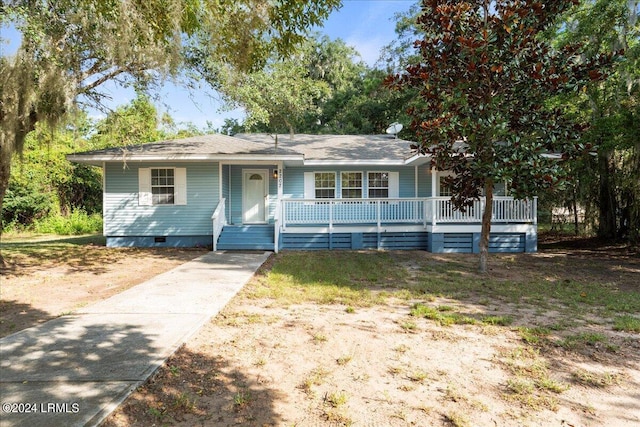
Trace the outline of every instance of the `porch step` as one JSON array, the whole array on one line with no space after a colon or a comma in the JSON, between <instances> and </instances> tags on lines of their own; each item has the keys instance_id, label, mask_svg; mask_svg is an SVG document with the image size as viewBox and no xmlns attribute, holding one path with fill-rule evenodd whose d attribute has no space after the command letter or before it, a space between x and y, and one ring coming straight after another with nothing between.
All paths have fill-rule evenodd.
<instances>
[{"instance_id":1,"label":"porch step","mask_svg":"<svg viewBox=\"0 0 640 427\"><path fill-rule=\"evenodd\" d=\"M217 248L220 250L274 250L274 225L225 225L218 240Z\"/></svg>"}]
</instances>

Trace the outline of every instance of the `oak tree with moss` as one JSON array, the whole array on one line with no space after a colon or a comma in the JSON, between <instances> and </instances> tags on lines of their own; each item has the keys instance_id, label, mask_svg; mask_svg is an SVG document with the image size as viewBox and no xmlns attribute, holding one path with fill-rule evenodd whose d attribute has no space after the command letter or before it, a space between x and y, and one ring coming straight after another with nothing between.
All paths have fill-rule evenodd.
<instances>
[{"instance_id":1,"label":"oak tree with moss","mask_svg":"<svg viewBox=\"0 0 640 427\"><path fill-rule=\"evenodd\" d=\"M0 211L8 184L13 154L22 151L26 135L33 131L38 123L54 124L77 105L100 107L109 96L104 84L108 82L136 88L142 91L149 90L169 78L178 79L198 78L212 61L226 64L240 70L260 68L274 52L284 56L290 54L305 38L306 30L326 18L331 11L340 5L340 0L285 0L281 1L255 0L10 0L0 3L0 26L14 26L21 35L21 42L16 54L0 56Z\"/></svg>"}]
</instances>

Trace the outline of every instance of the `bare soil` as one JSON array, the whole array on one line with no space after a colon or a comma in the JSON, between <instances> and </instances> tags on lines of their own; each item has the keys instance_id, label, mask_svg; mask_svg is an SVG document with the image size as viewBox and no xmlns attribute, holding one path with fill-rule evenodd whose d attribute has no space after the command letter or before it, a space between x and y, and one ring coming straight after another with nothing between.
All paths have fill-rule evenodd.
<instances>
[{"instance_id":1,"label":"bare soil","mask_svg":"<svg viewBox=\"0 0 640 427\"><path fill-rule=\"evenodd\" d=\"M442 426L633 426L640 425L640 334L612 330L611 319L597 318L572 322L565 314L537 309L528 304L476 300L473 295L459 301L440 297L427 301L433 306L450 306L462 312L509 316L516 321L508 326L477 324L443 326L432 320L409 315L412 301L390 297L384 305L351 308L338 304L299 304L284 306L269 299L252 299L244 291L164 364L149 381L140 387L103 424L110 427L166 425L201 426ZM28 257L7 257L11 267L2 272L2 331L12 324L11 332L111 295L196 256L202 252L171 250L116 250L86 247L92 258L33 260ZM508 280L521 280L542 275L554 281L581 280L615 286L621 292L640 292L640 256L620 245L603 245L595 241L546 239L539 254L491 256L491 276ZM453 262L472 271L478 259L472 255L444 255L404 251L396 256L410 273L429 263ZM519 327L564 322L569 326L561 330L552 330L547 344L534 345L524 342ZM568 347L555 344L568 335L599 334L607 340ZM270 267L268 262L245 289L257 286Z\"/></svg>"},{"instance_id":2,"label":"bare soil","mask_svg":"<svg viewBox=\"0 0 640 427\"><path fill-rule=\"evenodd\" d=\"M24 243L24 250L18 245L8 244L3 248L4 266L0 267L0 338L65 314L69 314L89 304L102 300L136 285L205 253L203 249L162 249L110 248L92 243L75 245L73 237L54 244L45 241L39 249L38 242Z\"/></svg>"}]
</instances>

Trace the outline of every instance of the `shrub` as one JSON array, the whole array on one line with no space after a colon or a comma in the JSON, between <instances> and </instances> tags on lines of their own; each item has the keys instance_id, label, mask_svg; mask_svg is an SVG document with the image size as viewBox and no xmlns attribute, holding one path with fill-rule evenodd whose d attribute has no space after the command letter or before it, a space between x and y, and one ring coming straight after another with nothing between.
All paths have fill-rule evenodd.
<instances>
[{"instance_id":1,"label":"shrub","mask_svg":"<svg viewBox=\"0 0 640 427\"><path fill-rule=\"evenodd\" d=\"M35 222L33 228L35 232L45 234L74 235L95 233L102 231L102 218L100 214L94 214L88 215L84 210L75 210L68 216L59 215L51 216Z\"/></svg>"}]
</instances>

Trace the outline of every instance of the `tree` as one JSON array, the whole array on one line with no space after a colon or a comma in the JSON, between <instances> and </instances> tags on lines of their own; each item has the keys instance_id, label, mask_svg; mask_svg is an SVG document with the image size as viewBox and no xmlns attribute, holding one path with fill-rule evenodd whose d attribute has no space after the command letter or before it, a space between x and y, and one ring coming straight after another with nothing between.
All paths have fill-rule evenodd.
<instances>
[{"instance_id":1,"label":"tree","mask_svg":"<svg viewBox=\"0 0 640 427\"><path fill-rule=\"evenodd\" d=\"M268 132L289 132L292 136L306 115L319 115L320 111L319 103L331 93L328 85L322 81L309 78L300 57L294 57L283 61L279 61L268 64L264 70L250 73L241 73L229 72L225 73L223 94L228 108L243 107L247 114L244 125L249 128L262 124Z\"/></svg>"},{"instance_id":2,"label":"tree","mask_svg":"<svg viewBox=\"0 0 640 427\"><path fill-rule=\"evenodd\" d=\"M421 56L421 63L409 66L405 73L389 77L387 84L395 88L413 87L419 89L425 107L411 108L412 126L418 140L415 148L421 153L432 155L432 164L439 169L451 170L456 174L448 179L453 192L452 203L463 211L483 195L486 199L482 217L480 245L480 272L487 272L488 246L492 213L494 183L506 181L513 196L521 198L533 195L540 190L559 185L562 172L560 163L544 156L550 153L562 153L564 160L583 150L578 139L583 127L567 119L558 108L549 108L547 102L551 97L582 90L589 80L604 77L600 69L610 58L598 56L591 62L582 62L580 45L568 44L557 51L540 37L546 31L552 29L556 19L573 5L573 0L540 1L536 0L424 0L418 22L424 32L424 38L416 42Z\"/></svg>"},{"instance_id":3,"label":"tree","mask_svg":"<svg viewBox=\"0 0 640 427\"><path fill-rule=\"evenodd\" d=\"M35 220L57 215L70 213L75 210L82 210L88 214L99 213L102 209L102 180L101 171L89 166L69 163L66 159L66 154L76 151L97 148L86 138L91 132L92 125L85 114L80 113L61 122L58 128L53 132L46 126L37 125L36 130L27 135L23 154L14 154L14 166L4 202L4 208L2 214L4 223L19 226L30 226Z\"/></svg>"},{"instance_id":4,"label":"tree","mask_svg":"<svg viewBox=\"0 0 640 427\"><path fill-rule=\"evenodd\" d=\"M561 21L561 30L551 39L559 48L568 43L583 43L585 47L585 56L590 57L623 49L625 53L607 80L590 83L584 91L563 100L569 113L589 122L591 127L583 136L583 142L592 144L596 157L585 157L574 169L576 199L592 214L590 219L595 225L599 236L607 239L624 238L635 244L640 243L640 43L639 2L623 0L587 0Z\"/></svg>"},{"instance_id":5,"label":"tree","mask_svg":"<svg viewBox=\"0 0 640 427\"><path fill-rule=\"evenodd\" d=\"M357 59L358 55L354 48L347 46L341 39L331 40L326 36L321 37L317 34L301 46L300 50L292 55L281 60L273 59L263 70L247 73L238 73L227 69L215 71L214 79L223 74L228 80L222 90L229 108L243 107L248 115L244 123L245 127L254 130L270 132L296 132L319 133L329 120L325 113L331 110L331 106L337 94L347 92L361 79L366 66Z\"/></svg>"},{"instance_id":6,"label":"tree","mask_svg":"<svg viewBox=\"0 0 640 427\"><path fill-rule=\"evenodd\" d=\"M137 98L133 100L130 104L118 107L107 115L104 119L97 123L96 132L91 138L96 148L104 148L114 146L126 146L146 143L156 141L163 138L163 134L159 129L159 122L157 109L146 95L139 93Z\"/></svg>"},{"instance_id":7,"label":"tree","mask_svg":"<svg viewBox=\"0 0 640 427\"><path fill-rule=\"evenodd\" d=\"M0 25L14 25L22 35L21 44L15 56L0 56L0 211L9 180L12 154L22 150L26 136L40 123L54 124L76 104L100 106L108 95L104 90L104 83L113 82L148 91L169 77L194 77L209 64L215 62L241 69L260 68L274 51L288 56L304 38L305 29L318 23L340 4L339 0L288 0L273 2L264 0L214 1L188 0L147 1L125 0L9 0L1 4Z\"/></svg>"}]
</instances>

